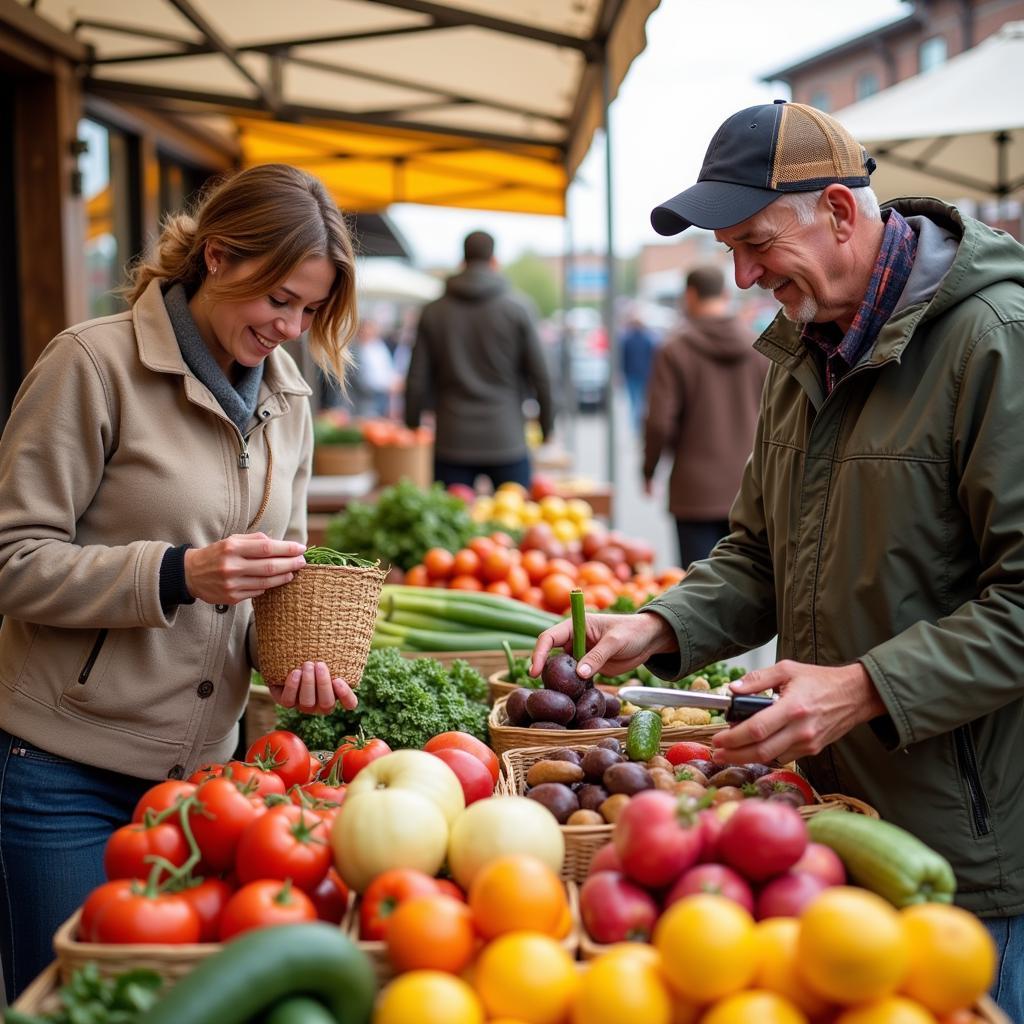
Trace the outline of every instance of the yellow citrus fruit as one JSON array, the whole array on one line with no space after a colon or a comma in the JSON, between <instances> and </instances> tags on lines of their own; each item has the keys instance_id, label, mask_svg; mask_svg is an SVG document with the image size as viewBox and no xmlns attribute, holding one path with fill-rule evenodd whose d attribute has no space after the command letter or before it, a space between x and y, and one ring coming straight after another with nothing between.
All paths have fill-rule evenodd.
<instances>
[{"instance_id":1,"label":"yellow citrus fruit","mask_svg":"<svg viewBox=\"0 0 1024 1024\"><path fill-rule=\"evenodd\" d=\"M904 977L909 961L908 941L899 913L880 896L866 890L845 886L827 888L806 909L800 919L800 931L797 949L797 960L799 973L815 992L825 998L843 1005L851 1005L881 998L894 992Z\"/></svg>"},{"instance_id":2,"label":"yellow citrus fruit","mask_svg":"<svg viewBox=\"0 0 1024 1024\"><path fill-rule=\"evenodd\" d=\"M822 1016L828 1008L828 1003L810 989L797 971L797 950L800 928L799 920L792 918L772 918L759 923L756 927L758 959L752 986L783 996L810 1017Z\"/></svg>"},{"instance_id":3,"label":"yellow citrus fruit","mask_svg":"<svg viewBox=\"0 0 1024 1024\"><path fill-rule=\"evenodd\" d=\"M655 963L630 951L620 949L600 956L591 962L583 974L580 990L572 1011L572 1024L620 1024L627 1021L643 1022L643 1024L672 1024L672 1009L670 995Z\"/></svg>"},{"instance_id":4,"label":"yellow citrus fruit","mask_svg":"<svg viewBox=\"0 0 1024 1024\"><path fill-rule=\"evenodd\" d=\"M638 960L655 970L660 971L662 967L661 956L655 948L646 942L622 941L608 946L601 954L602 958L617 956L627 956Z\"/></svg>"},{"instance_id":5,"label":"yellow citrus fruit","mask_svg":"<svg viewBox=\"0 0 1024 1024\"><path fill-rule=\"evenodd\" d=\"M525 525L532 525L538 523L542 518L542 513L539 504L533 501L529 501L524 503L520 513L521 522Z\"/></svg>"},{"instance_id":6,"label":"yellow citrus fruit","mask_svg":"<svg viewBox=\"0 0 1024 1024\"><path fill-rule=\"evenodd\" d=\"M567 505L565 499L557 495L549 495L542 498L539 503L542 515L545 520L552 522L566 518Z\"/></svg>"},{"instance_id":7,"label":"yellow citrus fruit","mask_svg":"<svg viewBox=\"0 0 1024 1024\"><path fill-rule=\"evenodd\" d=\"M378 998L374 1009L373 1024L484 1024L483 1006L471 987L459 979L447 973L435 971L412 971L398 977L386 986Z\"/></svg>"},{"instance_id":8,"label":"yellow citrus fruit","mask_svg":"<svg viewBox=\"0 0 1024 1024\"><path fill-rule=\"evenodd\" d=\"M746 910L733 901L717 895L703 894L684 898L671 906L657 922L653 936L654 944L662 957L665 974L673 990L679 995L697 1002L710 1002L746 988L752 979L756 965L756 942L754 921Z\"/></svg>"},{"instance_id":9,"label":"yellow citrus fruit","mask_svg":"<svg viewBox=\"0 0 1024 1024\"><path fill-rule=\"evenodd\" d=\"M577 523L567 518L561 518L551 522L551 526L552 532L557 539L563 542L579 539L579 527Z\"/></svg>"},{"instance_id":10,"label":"yellow citrus fruit","mask_svg":"<svg viewBox=\"0 0 1024 1024\"><path fill-rule=\"evenodd\" d=\"M510 493L524 499L527 494L527 490L522 484L512 481L507 481L499 486L496 491L496 495Z\"/></svg>"},{"instance_id":11,"label":"yellow citrus fruit","mask_svg":"<svg viewBox=\"0 0 1024 1024\"><path fill-rule=\"evenodd\" d=\"M731 995L715 1004L701 1019L701 1024L808 1024L808 1018L788 1000L778 994L763 990L750 990Z\"/></svg>"},{"instance_id":12,"label":"yellow citrus fruit","mask_svg":"<svg viewBox=\"0 0 1024 1024\"><path fill-rule=\"evenodd\" d=\"M835 1024L936 1024L936 1019L929 1011L919 1004L906 998L897 996L888 996L875 1001L845 1010L836 1019Z\"/></svg>"},{"instance_id":13,"label":"yellow citrus fruit","mask_svg":"<svg viewBox=\"0 0 1024 1024\"><path fill-rule=\"evenodd\" d=\"M910 966L899 990L940 1016L971 1005L991 987L997 964L997 952L994 940L980 920L964 909L947 904L928 903L906 907L900 914L910 947Z\"/></svg>"},{"instance_id":14,"label":"yellow citrus fruit","mask_svg":"<svg viewBox=\"0 0 1024 1024\"><path fill-rule=\"evenodd\" d=\"M565 916L569 910L564 884L548 865L537 858L526 854L510 854L491 861L478 871L469 888L468 901L479 934L486 940L506 933L520 931L533 931L557 937L563 937Z\"/></svg>"},{"instance_id":15,"label":"yellow citrus fruit","mask_svg":"<svg viewBox=\"0 0 1024 1024\"><path fill-rule=\"evenodd\" d=\"M579 987L579 979L573 960L565 949L551 937L531 932L512 932L496 939L486 946L477 959L474 983L488 1015L513 1017L529 1024L560 1024L567 1017Z\"/></svg>"},{"instance_id":16,"label":"yellow citrus fruit","mask_svg":"<svg viewBox=\"0 0 1024 1024\"><path fill-rule=\"evenodd\" d=\"M584 524L590 521L593 517L593 508L588 502L580 498L572 498L567 501L567 513L568 517L577 523Z\"/></svg>"},{"instance_id":17,"label":"yellow citrus fruit","mask_svg":"<svg viewBox=\"0 0 1024 1024\"><path fill-rule=\"evenodd\" d=\"M524 504L524 494L519 490L500 488L494 498L494 509L497 511L505 511L517 513L521 510Z\"/></svg>"}]
</instances>

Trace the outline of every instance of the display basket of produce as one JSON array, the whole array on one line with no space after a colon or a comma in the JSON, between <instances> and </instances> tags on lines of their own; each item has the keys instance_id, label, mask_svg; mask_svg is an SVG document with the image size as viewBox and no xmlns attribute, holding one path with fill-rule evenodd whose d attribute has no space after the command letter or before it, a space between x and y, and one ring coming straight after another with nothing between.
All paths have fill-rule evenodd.
<instances>
[{"instance_id":1,"label":"display basket of produce","mask_svg":"<svg viewBox=\"0 0 1024 1024\"><path fill-rule=\"evenodd\" d=\"M310 548L306 553L307 565L298 571L291 582L269 590L254 600L255 623L261 673L268 683L282 683L290 672L307 660L326 662L335 677L341 676L351 685L358 684L371 646L379 598L385 575L379 564L324 548Z\"/></svg>"},{"instance_id":2,"label":"display basket of produce","mask_svg":"<svg viewBox=\"0 0 1024 1024\"><path fill-rule=\"evenodd\" d=\"M648 769L634 754L645 755L647 750L629 752L629 742L603 740L604 745L582 742L575 738L560 746L549 745L507 750L501 754L503 776L499 784L504 794L523 796L543 785L537 797L559 820L565 842L565 855L562 877L580 882L585 879L595 853L612 838L615 818L632 790L638 792L645 788L669 788L677 769L685 770L689 762L672 763L664 756L679 742L690 743L690 737L682 741L663 738L670 733L666 729L657 745L658 757L652 759L665 775ZM776 769L788 780L779 789L802 785L804 798L810 801L797 808L805 819L827 810L849 811L877 819L878 811L862 801L840 794L819 795L802 779L798 782L789 768L775 765L762 767L763 776L773 780ZM569 786L583 784L575 793L576 805L570 801L559 804L560 788L551 788L558 783ZM614 764L624 765L619 771L623 777L605 789L602 776ZM747 785L750 780L737 774L737 778L726 780L734 786ZM706 777L698 767L689 774ZM713 770L704 763L705 773ZM745 772L755 776L748 766Z\"/></svg>"},{"instance_id":3,"label":"display basket of produce","mask_svg":"<svg viewBox=\"0 0 1024 1024\"><path fill-rule=\"evenodd\" d=\"M378 477L378 482L381 486L396 484L405 479L420 487L428 487L433 479L433 444L429 438L408 430L392 443L375 445L372 450L373 465Z\"/></svg>"},{"instance_id":4,"label":"display basket of produce","mask_svg":"<svg viewBox=\"0 0 1024 1024\"><path fill-rule=\"evenodd\" d=\"M147 944L82 942L77 938L81 913L80 908L58 928L54 935L53 942L60 982L66 984L74 971L91 962L96 964L101 976L110 977L133 969L146 968L154 971L166 979L174 981L191 972L201 961L223 948L220 943L170 944Z\"/></svg>"},{"instance_id":5,"label":"display basket of produce","mask_svg":"<svg viewBox=\"0 0 1024 1024\"><path fill-rule=\"evenodd\" d=\"M313 470L315 474L336 476L364 474L372 469L372 459L370 449L366 443L361 428L347 423L338 423L329 414L317 418L314 424Z\"/></svg>"},{"instance_id":6,"label":"display basket of produce","mask_svg":"<svg viewBox=\"0 0 1024 1024\"><path fill-rule=\"evenodd\" d=\"M358 896L350 905L341 925L342 930L370 960L379 981L383 983L391 979L396 973L388 955L386 942L382 940L369 941L360 938L360 902ZM568 881L566 887L572 923L567 935L559 942L573 959L577 958L582 930L578 902L578 890L576 885Z\"/></svg>"}]
</instances>

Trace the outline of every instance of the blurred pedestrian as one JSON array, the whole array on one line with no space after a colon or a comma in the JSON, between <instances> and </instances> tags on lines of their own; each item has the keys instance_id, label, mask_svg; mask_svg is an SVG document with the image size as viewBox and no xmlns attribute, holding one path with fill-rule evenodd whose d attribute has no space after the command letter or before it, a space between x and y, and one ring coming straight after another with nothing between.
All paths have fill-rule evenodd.
<instances>
[{"instance_id":1,"label":"blurred pedestrian","mask_svg":"<svg viewBox=\"0 0 1024 1024\"><path fill-rule=\"evenodd\" d=\"M535 315L528 298L514 291L496 267L493 236L476 230L464 238L464 267L448 279L444 296L425 306L421 315L406 382L405 419L408 427L418 427L423 411L432 407L436 413L435 478L446 485L459 482L473 487L477 476L487 476L495 488L510 480L529 487L532 473L525 433L524 399L533 396L539 404L539 422L544 440L549 438L553 427L554 411L548 369L535 327Z\"/></svg>"},{"instance_id":2,"label":"blurred pedestrian","mask_svg":"<svg viewBox=\"0 0 1024 1024\"><path fill-rule=\"evenodd\" d=\"M653 493L652 479L662 454L670 452L673 462L669 483L668 507L676 522L681 567L704 558L729 530L728 513L739 487L755 434L758 406L769 362L752 348L755 337L730 310L722 271L714 266L701 266L688 274L683 299L686 321L656 353L649 388L643 473L646 494Z\"/></svg>"},{"instance_id":3,"label":"blurred pedestrian","mask_svg":"<svg viewBox=\"0 0 1024 1024\"><path fill-rule=\"evenodd\" d=\"M631 421L637 436L642 435L647 401L648 383L658 343L653 333L644 323L639 311L635 310L629 316L626 328L620 340L621 367L629 401Z\"/></svg>"},{"instance_id":4,"label":"blurred pedestrian","mask_svg":"<svg viewBox=\"0 0 1024 1024\"><path fill-rule=\"evenodd\" d=\"M357 333L354 354L355 365L353 370L350 394L353 410L356 416L368 418L383 417L389 414L390 398L394 388L396 374L392 354L382 336L375 320L367 318L361 321Z\"/></svg>"}]
</instances>

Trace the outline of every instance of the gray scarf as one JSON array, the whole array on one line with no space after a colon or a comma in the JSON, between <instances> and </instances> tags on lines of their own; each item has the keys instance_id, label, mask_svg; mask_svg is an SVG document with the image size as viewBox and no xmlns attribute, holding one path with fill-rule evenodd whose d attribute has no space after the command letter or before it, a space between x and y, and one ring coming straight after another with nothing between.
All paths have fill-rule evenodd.
<instances>
[{"instance_id":1,"label":"gray scarf","mask_svg":"<svg viewBox=\"0 0 1024 1024\"><path fill-rule=\"evenodd\" d=\"M208 349L200 334L190 311L186 291L181 283L172 285L163 295L164 303L185 363L200 382L206 386L218 401L224 411L244 436L256 409L263 372L263 362L251 368L241 366L237 383L232 385Z\"/></svg>"}]
</instances>

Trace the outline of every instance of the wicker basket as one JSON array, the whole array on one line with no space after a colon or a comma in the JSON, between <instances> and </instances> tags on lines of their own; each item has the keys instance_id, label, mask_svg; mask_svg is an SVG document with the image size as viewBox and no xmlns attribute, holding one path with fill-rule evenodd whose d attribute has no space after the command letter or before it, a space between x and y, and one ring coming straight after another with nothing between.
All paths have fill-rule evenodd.
<instances>
[{"instance_id":1,"label":"wicker basket","mask_svg":"<svg viewBox=\"0 0 1024 1024\"><path fill-rule=\"evenodd\" d=\"M455 660L463 660L467 662L486 679L500 670L507 671L507 661L503 650L465 651L412 651L404 650L400 652L403 657L412 659L419 658L431 658L449 667ZM519 656L524 656L525 652L513 652Z\"/></svg>"},{"instance_id":2,"label":"wicker basket","mask_svg":"<svg viewBox=\"0 0 1024 1024\"><path fill-rule=\"evenodd\" d=\"M207 957L221 950L223 946L219 943L183 944L104 944L80 941L76 938L81 910L79 909L57 929L53 939L61 983L66 983L74 971L89 962L95 962L102 976L109 977L137 968L151 969L166 979L174 981L187 974Z\"/></svg>"},{"instance_id":3,"label":"wicker basket","mask_svg":"<svg viewBox=\"0 0 1024 1024\"><path fill-rule=\"evenodd\" d=\"M428 488L433 480L433 443L419 443L410 446L382 445L374 445L372 453L374 466L378 479L378 483L381 487L399 483L404 477L420 488Z\"/></svg>"},{"instance_id":4,"label":"wicker basket","mask_svg":"<svg viewBox=\"0 0 1024 1024\"><path fill-rule=\"evenodd\" d=\"M382 941L368 941L359 939L359 901L358 896L350 905L341 925L343 932L349 936L360 950L364 952L371 961L379 982L384 983L394 976L395 972L387 953L386 943ZM572 925L567 936L561 940L561 944L573 959L577 957L582 929L578 898L578 889L574 883L568 881L566 887L572 921Z\"/></svg>"},{"instance_id":5,"label":"wicker basket","mask_svg":"<svg viewBox=\"0 0 1024 1024\"><path fill-rule=\"evenodd\" d=\"M508 697L503 697L496 702L488 718L488 728L492 747L499 755L510 750L531 747L557 747L583 745L588 746L608 737L624 739L627 733L626 727L584 730L541 730L509 725L505 707ZM665 727L662 732L662 740L677 742L685 740L705 742L726 726L722 724L703 726L681 726Z\"/></svg>"},{"instance_id":6,"label":"wicker basket","mask_svg":"<svg viewBox=\"0 0 1024 1024\"><path fill-rule=\"evenodd\" d=\"M562 872L563 879L581 882L586 878L593 855L611 839L615 826L603 823L594 825L562 825L561 829L565 843L565 855ZM551 744L503 751L501 756L502 776L498 784L503 795L523 795L527 790L526 775L532 764L545 758L551 748ZM832 793L824 797L816 795L821 802L798 809L805 819L826 810L847 810L875 818L880 817L873 807L854 798ZM591 744L574 742L559 745L583 753ZM674 741L660 743L663 754Z\"/></svg>"},{"instance_id":7,"label":"wicker basket","mask_svg":"<svg viewBox=\"0 0 1024 1024\"><path fill-rule=\"evenodd\" d=\"M508 672L507 667L488 675L489 702L493 705L502 697L507 696L514 690L518 688L515 684L508 682L506 678ZM620 687L598 684L597 688L608 694L615 695ZM513 652L515 656L528 657L531 652Z\"/></svg>"},{"instance_id":8,"label":"wicker basket","mask_svg":"<svg viewBox=\"0 0 1024 1024\"><path fill-rule=\"evenodd\" d=\"M368 472L373 468L373 462L369 446L365 444L319 444L314 447L313 458L313 467L315 475L334 476L356 475Z\"/></svg>"},{"instance_id":9,"label":"wicker basket","mask_svg":"<svg viewBox=\"0 0 1024 1024\"><path fill-rule=\"evenodd\" d=\"M256 635L262 676L269 683L282 683L290 672L307 660L326 662L334 676L340 676L353 686L359 682L369 653L385 570L378 567L365 568L327 565L305 565L290 583L270 589L254 600Z\"/></svg>"}]
</instances>

